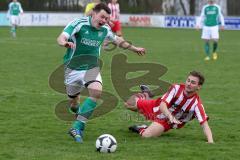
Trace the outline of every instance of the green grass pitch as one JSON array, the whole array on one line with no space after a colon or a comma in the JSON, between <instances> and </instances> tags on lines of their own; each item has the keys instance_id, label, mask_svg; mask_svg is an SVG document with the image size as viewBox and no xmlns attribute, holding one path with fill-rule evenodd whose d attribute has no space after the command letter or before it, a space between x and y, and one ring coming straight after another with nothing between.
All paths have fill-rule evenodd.
<instances>
[{"instance_id":1,"label":"green grass pitch","mask_svg":"<svg viewBox=\"0 0 240 160\"><path fill-rule=\"evenodd\" d=\"M139 117L124 109L123 102L120 98L118 105L112 112L90 121L85 129L84 144L76 144L66 133L72 123L59 120L54 113L55 105L62 100L66 100L66 96L51 89L48 84L48 79L51 73L61 64L65 49L58 46L55 40L64 27L24 27L19 28L16 40L10 37L9 28L1 26L0 31L0 152L0 160L79 160L108 159L133 160L160 159L174 160L178 159L187 160L201 160L205 159L214 160L228 160L239 159L240 143L239 139L240 131L239 127L240 119L239 103L240 77L239 71L240 67L240 40L240 31L224 31L220 33L221 37L219 44L219 60L205 63L204 56L203 43L200 38L200 32L194 30L172 29L140 28L123 28L124 37L139 46L144 46L147 50L146 56L139 57L125 50L129 63L139 63L143 62L163 64L169 70L160 78L171 83L184 82L188 72L194 69L202 71L206 77L206 82L200 92L201 97L207 113L210 118L209 123L214 135L215 144L211 145L205 143L205 138L201 128L197 121L193 121L180 130L172 130L159 138L144 139L128 131L128 126L139 122ZM119 98L113 86L110 73L112 56L121 52L120 48L110 52L103 52L101 57L104 62L102 73L104 85L104 89ZM112 154L102 154L95 151L95 141L98 136L105 133L111 134L117 139L118 145L117 151Z\"/></svg>"}]
</instances>

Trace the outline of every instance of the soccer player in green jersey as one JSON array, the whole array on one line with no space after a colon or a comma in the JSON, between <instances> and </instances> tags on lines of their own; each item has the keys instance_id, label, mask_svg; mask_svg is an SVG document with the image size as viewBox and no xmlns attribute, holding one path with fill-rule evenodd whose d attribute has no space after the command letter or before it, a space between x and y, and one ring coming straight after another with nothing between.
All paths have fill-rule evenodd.
<instances>
[{"instance_id":1,"label":"soccer player in green jersey","mask_svg":"<svg viewBox=\"0 0 240 160\"><path fill-rule=\"evenodd\" d=\"M16 37L16 29L17 27L20 23L20 19L19 15L22 14L23 14L23 10L20 3L16 0L12 0L12 1L10 4L9 2L7 17L10 18L11 28L11 32L13 37Z\"/></svg>"},{"instance_id":2,"label":"soccer player in green jersey","mask_svg":"<svg viewBox=\"0 0 240 160\"><path fill-rule=\"evenodd\" d=\"M93 10L92 16L80 18L69 23L64 29L57 39L59 45L67 48L67 51L64 57L65 71L65 81L66 91L68 95L69 99L69 107L72 111L76 113L76 119L73 123L72 127L68 133L74 138L76 142L82 142L82 135L86 122L89 118L93 112L97 104L96 102L100 97L102 90L102 80L98 63L100 54L100 49L102 44L105 39L112 41L117 45L122 48L130 50L140 55L145 55L145 49L140 47L136 47L133 45L131 45L122 38L117 36L113 34L110 28L107 24L110 18L110 14L111 12L107 5L103 3L98 3ZM86 98L81 105L79 105L80 93L83 88L87 88L90 96Z\"/></svg>"},{"instance_id":3,"label":"soccer player in green jersey","mask_svg":"<svg viewBox=\"0 0 240 160\"><path fill-rule=\"evenodd\" d=\"M210 60L210 53L211 55L210 48L210 40L213 40L213 52L212 50L213 56L213 60L217 60L217 56L218 57L216 52L218 47L219 33L219 24L222 31L224 28L224 18L222 14L220 6L216 4L214 0L208 0L208 4L203 7L201 13L199 23L198 22L197 29L201 28L200 27L200 23L203 23L202 34L201 38L205 41L205 47L204 45L206 55L205 60L208 61Z\"/></svg>"}]
</instances>

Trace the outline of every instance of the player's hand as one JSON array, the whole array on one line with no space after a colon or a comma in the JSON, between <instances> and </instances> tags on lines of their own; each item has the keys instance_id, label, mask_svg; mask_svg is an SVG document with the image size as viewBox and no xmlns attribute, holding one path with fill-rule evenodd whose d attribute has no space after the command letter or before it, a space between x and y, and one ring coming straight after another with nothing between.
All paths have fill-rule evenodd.
<instances>
[{"instance_id":1,"label":"player's hand","mask_svg":"<svg viewBox=\"0 0 240 160\"><path fill-rule=\"evenodd\" d=\"M135 51L139 56L141 56L145 54L145 48L142 48L138 47L140 48L137 47Z\"/></svg>"},{"instance_id":2,"label":"player's hand","mask_svg":"<svg viewBox=\"0 0 240 160\"><path fill-rule=\"evenodd\" d=\"M182 122L178 120L173 116L170 116L169 119L170 123L175 124L181 124Z\"/></svg>"},{"instance_id":3,"label":"player's hand","mask_svg":"<svg viewBox=\"0 0 240 160\"><path fill-rule=\"evenodd\" d=\"M220 30L224 30L224 26L220 26Z\"/></svg>"},{"instance_id":4,"label":"player's hand","mask_svg":"<svg viewBox=\"0 0 240 160\"><path fill-rule=\"evenodd\" d=\"M197 25L195 28L197 29L195 30L200 30L200 26Z\"/></svg>"},{"instance_id":5,"label":"player's hand","mask_svg":"<svg viewBox=\"0 0 240 160\"><path fill-rule=\"evenodd\" d=\"M72 42L67 42L63 45L67 48L72 48L72 49L76 47L76 45Z\"/></svg>"},{"instance_id":6,"label":"player's hand","mask_svg":"<svg viewBox=\"0 0 240 160\"><path fill-rule=\"evenodd\" d=\"M212 141L210 142L205 142L208 144L214 144L214 142Z\"/></svg>"}]
</instances>

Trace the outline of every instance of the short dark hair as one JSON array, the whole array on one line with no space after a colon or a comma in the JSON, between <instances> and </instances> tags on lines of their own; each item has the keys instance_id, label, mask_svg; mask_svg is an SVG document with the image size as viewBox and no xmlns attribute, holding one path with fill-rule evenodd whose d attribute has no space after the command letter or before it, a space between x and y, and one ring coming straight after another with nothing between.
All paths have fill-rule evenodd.
<instances>
[{"instance_id":1,"label":"short dark hair","mask_svg":"<svg viewBox=\"0 0 240 160\"><path fill-rule=\"evenodd\" d=\"M199 83L199 85L203 85L205 80L205 78L201 72L196 71L192 71L188 74L195 77L198 77L199 81L198 85Z\"/></svg>"},{"instance_id":2,"label":"short dark hair","mask_svg":"<svg viewBox=\"0 0 240 160\"><path fill-rule=\"evenodd\" d=\"M101 2L102 3L97 4L93 9L93 11L97 13L101 11L102 10L106 11L108 14L111 14L111 10L110 9L106 4Z\"/></svg>"}]
</instances>

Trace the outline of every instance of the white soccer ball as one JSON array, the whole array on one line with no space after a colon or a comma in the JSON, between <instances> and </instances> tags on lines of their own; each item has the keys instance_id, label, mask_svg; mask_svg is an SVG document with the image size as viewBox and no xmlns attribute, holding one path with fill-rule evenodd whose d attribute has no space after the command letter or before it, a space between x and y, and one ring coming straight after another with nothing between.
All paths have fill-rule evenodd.
<instances>
[{"instance_id":1,"label":"white soccer ball","mask_svg":"<svg viewBox=\"0 0 240 160\"><path fill-rule=\"evenodd\" d=\"M100 136L99 136L96 141L96 147L97 151L104 153L111 153L116 151L117 147L117 142L116 140L112 135L108 134L104 134Z\"/></svg>"}]
</instances>

